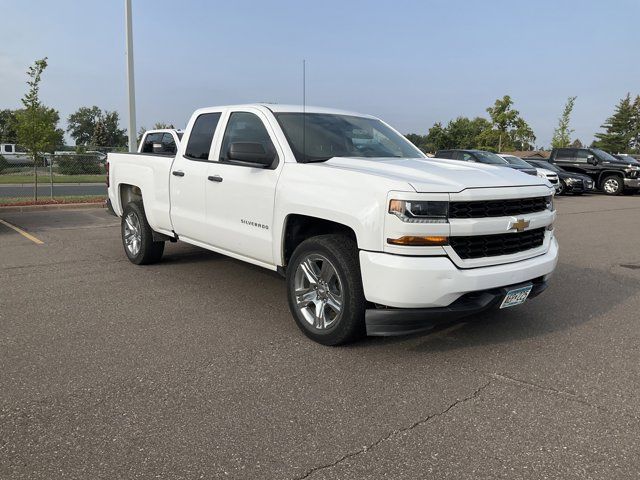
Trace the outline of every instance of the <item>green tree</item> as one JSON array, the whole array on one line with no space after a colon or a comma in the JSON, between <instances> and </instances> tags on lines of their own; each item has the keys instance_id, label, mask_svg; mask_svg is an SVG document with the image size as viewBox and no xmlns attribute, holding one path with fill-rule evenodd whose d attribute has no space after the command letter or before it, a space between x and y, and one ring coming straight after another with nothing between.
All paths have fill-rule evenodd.
<instances>
[{"instance_id":1,"label":"green tree","mask_svg":"<svg viewBox=\"0 0 640 480\"><path fill-rule=\"evenodd\" d=\"M530 149L536 138L534 132L524 119L520 116L519 112L513 108L513 101L509 95L505 95L495 101L493 106L486 108L491 120L491 124L490 128L485 129L479 137L479 141L481 148L499 152L507 150L518 149L526 150Z\"/></svg>"},{"instance_id":2,"label":"green tree","mask_svg":"<svg viewBox=\"0 0 640 480\"><path fill-rule=\"evenodd\" d=\"M426 136L413 133L411 133L404 136L418 148L424 152L425 152L429 151L426 149Z\"/></svg>"},{"instance_id":3,"label":"green tree","mask_svg":"<svg viewBox=\"0 0 640 480\"><path fill-rule=\"evenodd\" d=\"M57 127L59 120L59 115L57 111L42 104L39 97L39 91L42 75L47 66L47 59L46 57L35 62L27 71L28 79L27 84L29 88L22 100L24 108L16 113L16 124L17 140L31 157L34 163L34 199L37 200L37 164L43 157L45 152L49 151L62 144L64 132Z\"/></svg>"},{"instance_id":4,"label":"green tree","mask_svg":"<svg viewBox=\"0 0 640 480\"><path fill-rule=\"evenodd\" d=\"M459 117L447 123L446 132L446 137L449 143L448 148L459 148L468 149L477 148L479 144L479 138L483 131L491 127L490 122L484 118L478 117L471 119L464 117Z\"/></svg>"},{"instance_id":5,"label":"green tree","mask_svg":"<svg viewBox=\"0 0 640 480\"><path fill-rule=\"evenodd\" d=\"M81 107L75 112L68 117L67 124L67 131L75 141L76 145L87 145L91 142L97 121L103 116L102 112L100 108L96 106L90 107Z\"/></svg>"},{"instance_id":6,"label":"green tree","mask_svg":"<svg viewBox=\"0 0 640 480\"><path fill-rule=\"evenodd\" d=\"M630 148L630 152L636 153L640 153L640 95L637 95L633 103L632 133L631 137Z\"/></svg>"},{"instance_id":7,"label":"green tree","mask_svg":"<svg viewBox=\"0 0 640 480\"><path fill-rule=\"evenodd\" d=\"M163 122L156 122L153 128L154 129L172 129L176 128L172 125L174 124L170 124Z\"/></svg>"},{"instance_id":8,"label":"green tree","mask_svg":"<svg viewBox=\"0 0 640 480\"><path fill-rule=\"evenodd\" d=\"M607 119L605 123L600 127L606 131L595 134L596 140L593 145L613 154L627 152L634 148L636 129L636 123L637 113L634 109L634 103L631 99L631 95L627 94L617 105L613 115Z\"/></svg>"},{"instance_id":9,"label":"green tree","mask_svg":"<svg viewBox=\"0 0 640 480\"><path fill-rule=\"evenodd\" d=\"M3 109L5 110L0 110L0 143L9 143L13 144L17 142L16 121L16 111L8 109Z\"/></svg>"},{"instance_id":10,"label":"green tree","mask_svg":"<svg viewBox=\"0 0 640 480\"><path fill-rule=\"evenodd\" d=\"M115 111L105 111L102 119L106 132L106 139L107 143L104 145L99 145L106 147L126 147L128 142L127 130L119 128L119 114Z\"/></svg>"},{"instance_id":11,"label":"green tree","mask_svg":"<svg viewBox=\"0 0 640 480\"><path fill-rule=\"evenodd\" d=\"M101 147L108 146L109 140L108 132L104 120L99 119L95 125L93 134L91 138L91 145L95 147Z\"/></svg>"},{"instance_id":12,"label":"green tree","mask_svg":"<svg viewBox=\"0 0 640 480\"><path fill-rule=\"evenodd\" d=\"M512 108L513 102L509 95L505 95L502 99L497 99L492 107L487 108L487 110L491 119L492 125L498 133L498 143L497 148L499 152L502 151L503 146L503 142L508 141L508 131L516 126L516 121L519 116L519 112Z\"/></svg>"},{"instance_id":13,"label":"green tree","mask_svg":"<svg viewBox=\"0 0 640 480\"><path fill-rule=\"evenodd\" d=\"M440 122L436 122L430 129L424 139L425 143L425 150L429 152L435 153L437 150L447 148L450 142L448 136L447 132Z\"/></svg>"},{"instance_id":14,"label":"green tree","mask_svg":"<svg viewBox=\"0 0 640 480\"><path fill-rule=\"evenodd\" d=\"M560 148L567 147L571 141L570 137L574 130L570 128L570 118L577 96L573 96L568 98L558 122L558 126L554 131L551 143L552 148Z\"/></svg>"},{"instance_id":15,"label":"green tree","mask_svg":"<svg viewBox=\"0 0 640 480\"><path fill-rule=\"evenodd\" d=\"M92 144L97 147L121 147L126 146L127 142L126 130L119 128L119 114L115 111L103 111L97 106L90 107L81 107L68 118L68 125L67 130L75 141L77 145L88 145ZM99 138L102 143L96 144L94 138L95 131L98 123L102 123L101 130L102 131Z\"/></svg>"}]
</instances>

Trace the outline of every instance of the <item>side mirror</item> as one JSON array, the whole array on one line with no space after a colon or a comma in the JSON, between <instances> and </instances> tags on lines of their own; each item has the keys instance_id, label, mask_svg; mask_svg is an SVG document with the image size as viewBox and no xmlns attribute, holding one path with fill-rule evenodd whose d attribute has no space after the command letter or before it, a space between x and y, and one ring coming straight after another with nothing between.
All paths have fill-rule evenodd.
<instances>
[{"instance_id":1,"label":"side mirror","mask_svg":"<svg viewBox=\"0 0 640 480\"><path fill-rule=\"evenodd\" d=\"M256 142L236 142L231 144L227 153L227 159L231 161L257 167L267 168L271 166L275 159L275 155L267 151L262 143Z\"/></svg>"},{"instance_id":2,"label":"side mirror","mask_svg":"<svg viewBox=\"0 0 640 480\"><path fill-rule=\"evenodd\" d=\"M598 159L593 155L588 155L587 158L587 163L595 166L596 165L598 164Z\"/></svg>"}]
</instances>

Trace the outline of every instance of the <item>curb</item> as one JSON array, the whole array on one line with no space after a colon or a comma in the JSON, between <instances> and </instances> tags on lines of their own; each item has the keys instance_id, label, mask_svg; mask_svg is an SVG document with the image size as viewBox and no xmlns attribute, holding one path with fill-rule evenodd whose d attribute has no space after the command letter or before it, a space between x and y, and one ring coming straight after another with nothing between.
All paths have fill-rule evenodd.
<instances>
[{"instance_id":1,"label":"curb","mask_svg":"<svg viewBox=\"0 0 640 480\"><path fill-rule=\"evenodd\" d=\"M0 206L0 214L4 213L23 212L45 211L50 210L83 209L102 208L106 208L105 202L95 202L93 203L78 203L56 204L35 205L19 206Z\"/></svg>"}]
</instances>

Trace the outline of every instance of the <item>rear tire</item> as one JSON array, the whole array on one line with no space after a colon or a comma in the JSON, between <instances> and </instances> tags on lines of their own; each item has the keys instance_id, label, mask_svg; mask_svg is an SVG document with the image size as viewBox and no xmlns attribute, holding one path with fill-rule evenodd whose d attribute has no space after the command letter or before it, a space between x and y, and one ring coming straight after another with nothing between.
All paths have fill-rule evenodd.
<instances>
[{"instance_id":1,"label":"rear tire","mask_svg":"<svg viewBox=\"0 0 640 480\"><path fill-rule=\"evenodd\" d=\"M141 265L156 263L161 259L164 249L164 241L159 242L153 241L153 231L147 221L142 201L136 201L128 204L124 209L121 222L121 235L125 252L129 260L134 264Z\"/></svg>"},{"instance_id":2,"label":"rear tire","mask_svg":"<svg viewBox=\"0 0 640 480\"><path fill-rule=\"evenodd\" d=\"M355 341L365 335L365 303L356 242L348 236L336 234L329 234L310 238L302 242L294 251L288 266L286 278L288 303L296 324L308 338L324 345L340 345Z\"/></svg>"},{"instance_id":3,"label":"rear tire","mask_svg":"<svg viewBox=\"0 0 640 480\"><path fill-rule=\"evenodd\" d=\"M618 175L609 175L602 180L601 185L601 189L605 194L610 195L621 195L624 190L624 182L622 178Z\"/></svg>"}]
</instances>

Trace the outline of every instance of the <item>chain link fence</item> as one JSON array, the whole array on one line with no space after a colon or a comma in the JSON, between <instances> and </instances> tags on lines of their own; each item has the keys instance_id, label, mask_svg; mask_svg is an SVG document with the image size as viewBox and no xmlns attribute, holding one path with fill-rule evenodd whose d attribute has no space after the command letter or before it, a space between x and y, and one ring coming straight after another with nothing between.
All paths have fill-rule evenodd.
<instances>
[{"instance_id":1,"label":"chain link fence","mask_svg":"<svg viewBox=\"0 0 640 480\"><path fill-rule=\"evenodd\" d=\"M53 154L46 154L35 161L25 153L16 153L12 155L0 155L0 205L22 205L36 203L61 203L99 201L106 198L106 153L99 151L88 151L83 153L67 152L57 152Z\"/></svg>"}]
</instances>

